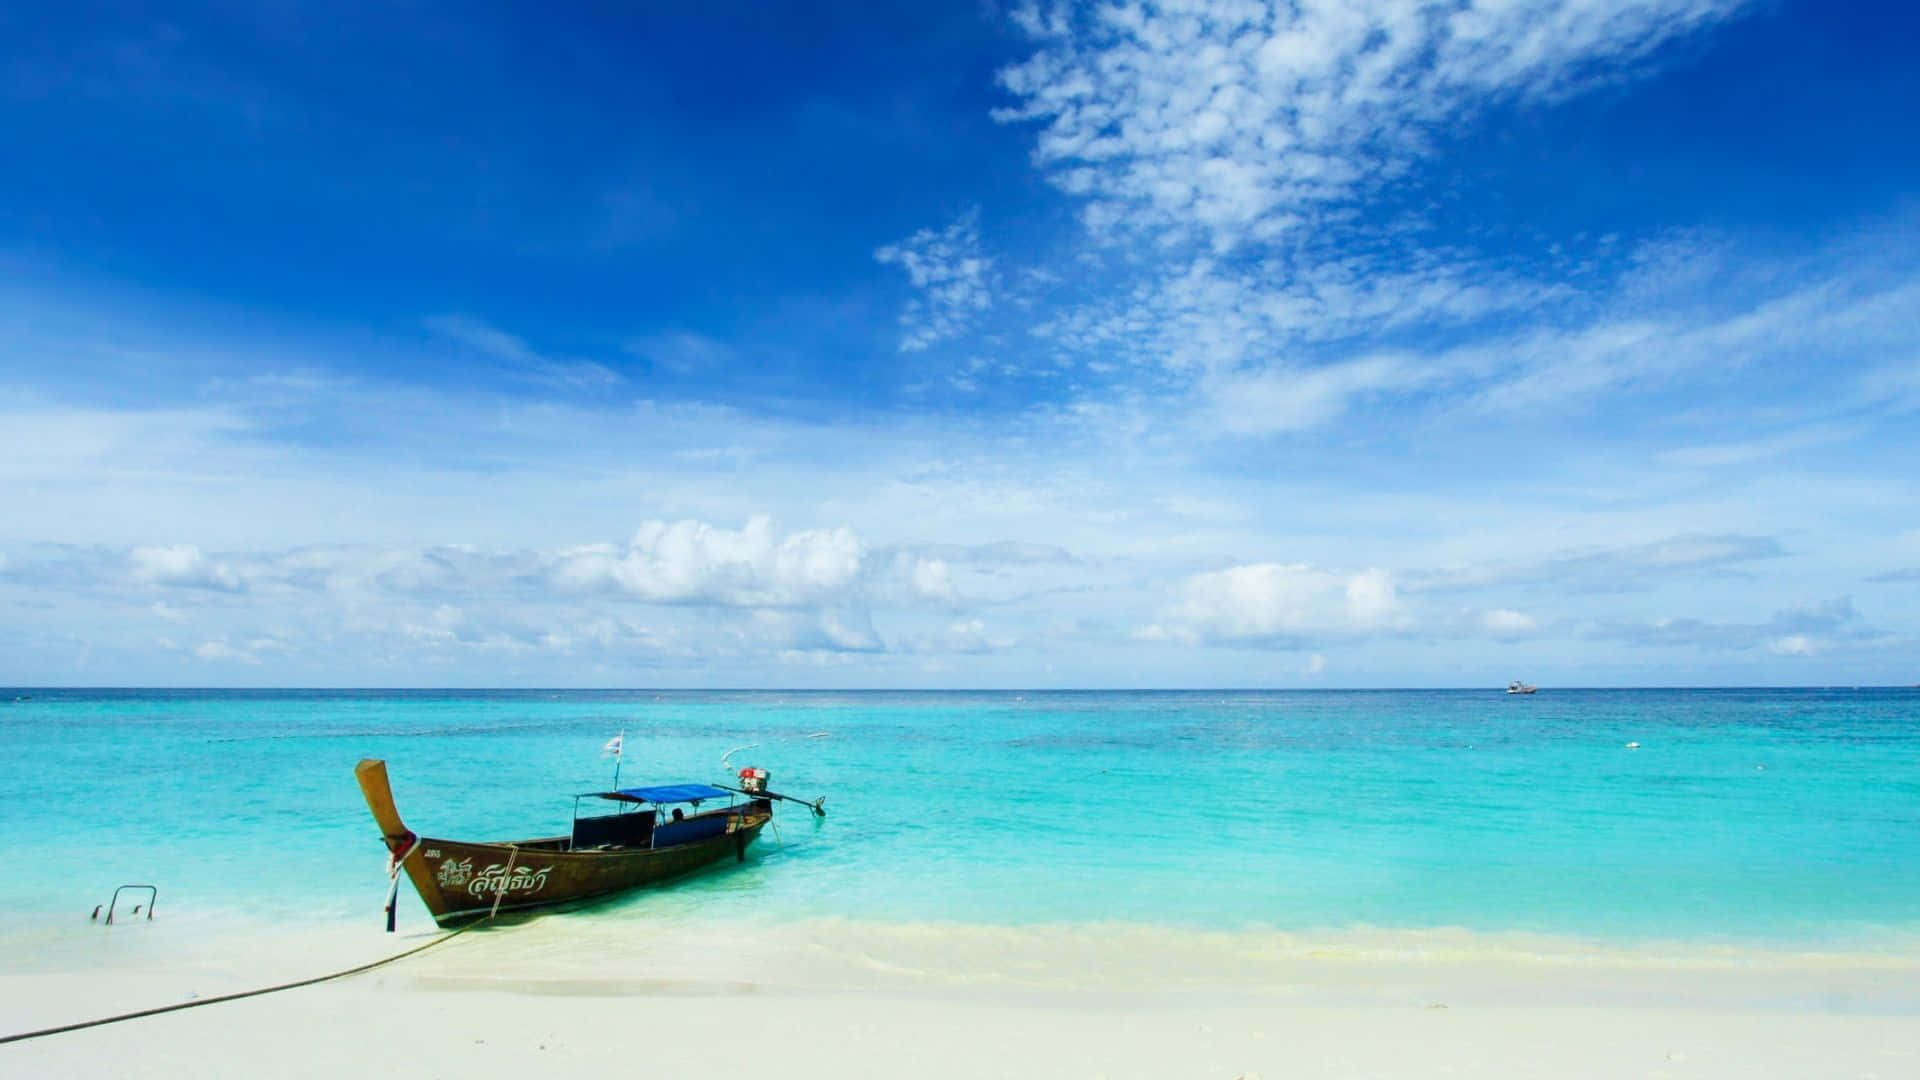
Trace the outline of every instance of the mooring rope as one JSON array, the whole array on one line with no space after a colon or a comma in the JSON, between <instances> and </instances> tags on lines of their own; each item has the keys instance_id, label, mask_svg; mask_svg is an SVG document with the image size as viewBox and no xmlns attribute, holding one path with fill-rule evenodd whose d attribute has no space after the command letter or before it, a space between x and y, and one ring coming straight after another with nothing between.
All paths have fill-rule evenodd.
<instances>
[{"instance_id":1,"label":"mooring rope","mask_svg":"<svg viewBox=\"0 0 1920 1080\"><path fill-rule=\"evenodd\" d=\"M489 915L425 943L391 956L344 970L287 983L158 1007L20 1033L0 1036L0 1045L208 1005L238 1000L312 985L365 972L419 953L443 943L491 920L493 916Z\"/></svg>"},{"instance_id":2,"label":"mooring rope","mask_svg":"<svg viewBox=\"0 0 1920 1080\"><path fill-rule=\"evenodd\" d=\"M491 918L498 914L500 905L511 879L514 865L517 860L518 849L517 845L509 845L510 851L510 856L506 866L506 870L499 883L494 902L487 918Z\"/></svg>"},{"instance_id":3,"label":"mooring rope","mask_svg":"<svg viewBox=\"0 0 1920 1080\"><path fill-rule=\"evenodd\" d=\"M398 877L407 858L423 844L422 838L409 833L413 840L402 854L389 851L389 868L390 885L384 910L387 917L387 930L390 934L394 929L397 909Z\"/></svg>"}]
</instances>

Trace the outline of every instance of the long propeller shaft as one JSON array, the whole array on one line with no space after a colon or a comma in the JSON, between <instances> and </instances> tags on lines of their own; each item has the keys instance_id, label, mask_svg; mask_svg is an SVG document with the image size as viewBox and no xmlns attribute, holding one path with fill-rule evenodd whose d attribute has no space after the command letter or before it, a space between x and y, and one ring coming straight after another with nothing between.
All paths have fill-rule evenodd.
<instances>
[{"instance_id":1,"label":"long propeller shaft","mask_svg":"<svg viewBox=\"0 0 1920 1080\"><path fill-rule=\"evenodd\" d=\"M764 798L780 800L794 803L808 807L815 816L823 818L826 816L823 806L825 795L810 801L770 791L754 792L739 788L732 788L721 785L724 789L755 798Z\"/></svg>"}]
</instances>

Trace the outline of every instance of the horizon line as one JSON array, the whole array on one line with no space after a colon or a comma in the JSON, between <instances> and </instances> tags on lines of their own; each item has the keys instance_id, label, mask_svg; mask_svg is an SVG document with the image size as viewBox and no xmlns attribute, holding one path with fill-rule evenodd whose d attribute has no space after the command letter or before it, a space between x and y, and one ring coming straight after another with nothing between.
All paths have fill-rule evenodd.
<instances>
[{"instance_id":1,"label":"horizon line","mask_svg":"<svg viewBox=\"0 0 1920 1080\"><path fill-rule=\"evenodd\" d=\"M335 692L588 693L1030 693L1053 694L1080 693L1340 693L1387 692L1469 692L1506 693L1505 687L1494 685L1306 687L1209 686L1123 687L787 687L719 686L697 687L641 686L464 686L126 685L0 685L0 690L39 692L157 691L180 692ZM1694 684L1600 685L1538 687L1535 695L1551 691L1765 690L1895 690L1920 689L1920 684L1848 684Z\"/></svg>"}]
</instances>

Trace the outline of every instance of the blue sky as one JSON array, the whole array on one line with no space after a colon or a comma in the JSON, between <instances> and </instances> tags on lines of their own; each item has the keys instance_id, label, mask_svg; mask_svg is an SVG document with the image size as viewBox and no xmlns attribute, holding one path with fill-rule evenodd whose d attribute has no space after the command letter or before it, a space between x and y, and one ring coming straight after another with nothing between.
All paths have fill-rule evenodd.
<instances>
[{"instance_id":1,"label":"blue sky","mask_svg":"<svg viewBox=\"0 0 1920 1080\"><path fill-rule=\"evenodd\" d=\"M1158 5L713 5L687 12L619 5L561 15L517 5L78 5L0 9L0 617L0 684L786 686L1260 686L1838 684L1920 682L1920 147L1903 133L1920 105L1920 16L1904 5L1652 0L1268 4L1249 1Z\"/></svg>"}]
</instances>

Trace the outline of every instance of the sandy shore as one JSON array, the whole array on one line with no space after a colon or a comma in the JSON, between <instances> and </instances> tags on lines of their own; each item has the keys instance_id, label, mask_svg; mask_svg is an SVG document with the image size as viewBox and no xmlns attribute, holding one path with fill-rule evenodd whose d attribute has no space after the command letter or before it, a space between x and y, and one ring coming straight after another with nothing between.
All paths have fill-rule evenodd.
<instances>
[{"instance_id":1,"label":"sandy shore","mask_svg":"<svg viewBox=\"0 0 1920 1080\"><path fill-rule=\"evenodd\" d=\"M554 918L466 935L399 963L341 981L0 1047L0 1076L425 1076L487 1078L629 1070L678 1078L737 1071L783 1077L1345 1077L1388 1076L1695 1077L1920 1077L1920 969L1909 956L1677 949L1597 950L1549 941L1459 934L1367 935L1309 941L1282 935L1206 934L1123 927L1040 928L880 927L829 922L753 927L638 927L633 921ZM0 970L0 1027L5 1033L238 990L346 966L431 939L425 933L389 938L360 928L175 937L156 927L75 936Z\"/></svg>"}]
</instances>

